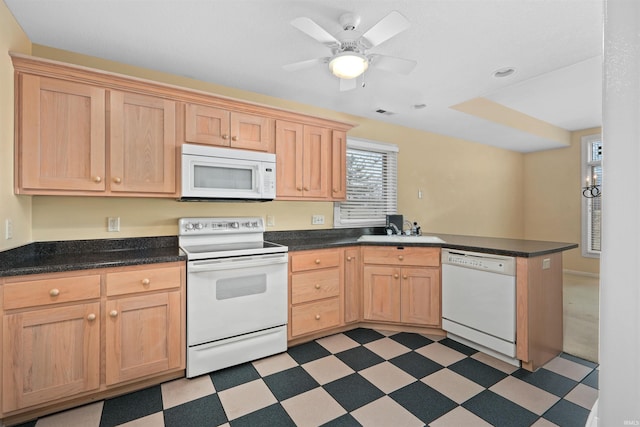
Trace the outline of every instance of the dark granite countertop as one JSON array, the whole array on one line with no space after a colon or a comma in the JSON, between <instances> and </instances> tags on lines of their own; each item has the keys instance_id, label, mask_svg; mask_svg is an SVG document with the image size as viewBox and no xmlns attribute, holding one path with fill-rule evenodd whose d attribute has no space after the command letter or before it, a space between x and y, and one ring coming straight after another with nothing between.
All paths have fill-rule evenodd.
<instances>
[{"instance_id":1,"label":"dark granite countertop","mask_svg":"<svg viewBox=\"0 0 640 427\"><path fill-rule=\"evenodd\" d=\"M384 234L384 228L380 227L373 228L358 228L269 232L265 233L265 239L270 241L288 246L290 251L317 249L358 245L393 246L412 246L435 247L464 250L518 257L534 257L567 250L577 248L578 244L572 243L499 238L445 234L439 233L422 233L426 235L437 236L446 243L405 243L401 245L397 243L357 242L357 238L364 234Z\"/></svg>"},{"instance_id":2,"label":"dark granite countertop","mask_svg":"<svg viewBox=\"0 0 640 427\"><path fill-rule=\"evenodd\" d=\"M176 236L167 236L163 237L152 237L117 239L108 239L44 242L36 242L17 248L0 252L0 277L79 270L180 261L186 260L186 255L178 248L178 240Z\"/></svg>"}]
</instances>

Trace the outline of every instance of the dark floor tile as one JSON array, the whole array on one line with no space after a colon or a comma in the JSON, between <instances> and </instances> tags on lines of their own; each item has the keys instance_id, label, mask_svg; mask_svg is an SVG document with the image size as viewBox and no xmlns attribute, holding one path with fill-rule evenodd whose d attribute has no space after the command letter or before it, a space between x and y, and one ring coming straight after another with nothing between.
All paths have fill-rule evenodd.
<instances>
[{"instance_id":1,"label":"dark floor tile","mask_svg":"<svg viewBox=\"0 0 640 427\"><path fill-rule=\"evenodd\" d=\"M400 355L388 361L417 379L421 379L444 368L443 366L413 351Z\"/></svg>"},{"instance_id":2,"label":"dark floor tile","mask_svg":"<svg viewBox=\"0 0 640 427\"><path fill-rule=\"evenodd\" d=\"M488 388L508 376L507 374L501 371L472 358L465 358L447 367L449 369L481 385L486 388Z\"/></svg>"},{"instance_id":3,"label":"dark floor tile","mask_svg":"<svg viewBox=\"0 0 640 427\"><path fill-rule=\"evenodd\" d=\"M536 414L496 394L489 390L485 390L462 404L463 407L494 426L507 427L527 427L534 423L538 418Z\"/></svg>"},{"instance_id":4,"label":"dark floor tile","mask_svg":"<svg viewBox=\"0 0 640 427\"><path fill-rule=\"evenodd\" d=\"M562 399L546 412L543 416L543 418L556 424L562 427L584 427L588 418L590 411L580 406L566 400Z\"/></svg>"},{"instance_id":5,"label":"dark floor tile","mask_svg":"<svg viewBox=\"0 0 640 427\"><path fill-rule=\"evenodd\" d=\"M413 350L423 347L434 342L432 340L421 335L416 333L408 333L403 332L390 336L389 338Z\"/></svg>"},{"instance_id":6,"label":"dark floor tile","mask_svg":"<svg viewBox=\"0 0 640 427\"><path fill-rule=\"evenodd\" d=\"M458 342L448 338L441 339L439 343L466 355L470 356L478 352L478 351L470 347Z\"/></svg>"},{"instance_id":7,"label":"dark floor tile","mask_svg":"<svg viewBox=\"0 0 640 427\"><path fill-rule=\"evenodd\" d=\"M224 410L217 394L213 394L167 409L164 412L164 423L165 427L202 426L220 426L228 421Z\"/></svg>"},{"instance_id":8,"label":"dark floor tile","mask_svg":"<svg viewBox=\"0 0 640 427\"><path fill-rule=\"evenodd\" d=\"M382 338L385 336L376 331L371 329L361 328L357 328L343 333L352 339L361 344L365 344Z\"/></svg>"},{"instance_id":9,"label":"dark floor tile","mask_svg":"<svg viewBox=\"0 0 640 427\"><path fill-rule=\"evenodd\" d=\"M599 387L599 372L597 369L593 371L582 380L581 383L596 389L600 388Z\"/></svg>"},{"instance_id":10,"label":"dark floor tile","mask_svg":"<svg viewBox=\"0 0 640 427\"><path fill-rule=\"evenodd\" d=\"M354 370L359 371L380 363L384 361L384 359L370 350L362 346L359 346L336 354L334 355Z\"/></svg>"},{"instance_id":11,"label":"dark floor tile","mask_svg":"<svg viewBox=\"0 0 640 427\"><path fill-rule=\"evenodd\" d=\"M348 413L342 416L322 425L321 427L361 427L361 424L350 414Z\"/></svg>"},{"instance_id":12,"label":"dark floor tile","mask_svg":"<svg viewBox=\"0 0 640 427\"><path fill-rule=\"evenodd\" d=\"M320 386L300 365L292 368L264 377L264 381L278 401L282 401Z\"/></svg>"},{"instance_id":13,"label":"dark floor tile","mask_svg":"<svg viewBox=\"0 0 640 427\"><path fill-rule=\"evenodd\" d=\"M324 385L323 387L344 409L350 412L363 406L385 395L384 393L359 374L355 373Z\"/></svg>"},{"instance_id":14,"label":"dark floor tile","mask_svg":"<svg viewBox=\"0 0 640 427\"><path fill-rule=\"evenodd\" d=\"M100 423L100 427L110 427L150 415L163 410L161 390L159 385L110 399L104 401Z\"/></svg>"},{"instance_id":15,"label":"dark floor tile","mask_svg":"<svg viewBox=\"0 0 640 427\"><path fill-rule=\"evenodd\" d=\"M561 353L560 356L561 357L568 360L575 362L593 369L597 368L598 364L566 353Z\"/></svg>"},{"instance_id":16,"label":"dark floor tile","mask_svg":"<svg viewBox=\"0 0 640 427\"><path fill-rule=\"evenodd\" d=\"M319 344L315 340L310 342L306 343L295 346L288 349L287 352L297 363L301 365L309 362L326 356L331 354L328 350Z\"/></svg>"},{"instance_id":17,"label":"dark floor tile","mask_svg":"<svg viewBox=\"0 0 640 427\"><path fill-rule=\"evenodd\" d=\"M219 392L260 378L260 375L251 363L242 363L244 364L234 366L210 373L210 376L216 391Z\"/></svg>"},{"instance_id":18,"label":"dark floor tile","mask_svg":"<svg viewBox=\"0 0 640 427\"><path fill-rule=\"evenodd\" d=\"M230 427L295 427L295 424L284 409L279 403L277 403L270 406L243 416L230 422Z\"/></svg>"},{"instance_id":19,"label":"dark floor tile","mask_svg":"<svg viewBox=\"0 0 640 427\"><path fill-rule=\"evenodd\" d=\"M531 372L524 369L519 369L513 373L511 375L528 383L560 397L564 397L569 391L575 387L578 383L568 378L543 368L541 368L534 372Z\"/></svg>"},{"instance_id":20,"label":"dark floor tile","mask_svg":"<svg viewBox=\"0 0 640 427\"><path fill-rule=\"evenodd\" d=\"M391 393L389 396L423 422L427 424L457 407L457 403L448 398L432 388L421 382L417 381Z\"/></svg>"}]
</instances>

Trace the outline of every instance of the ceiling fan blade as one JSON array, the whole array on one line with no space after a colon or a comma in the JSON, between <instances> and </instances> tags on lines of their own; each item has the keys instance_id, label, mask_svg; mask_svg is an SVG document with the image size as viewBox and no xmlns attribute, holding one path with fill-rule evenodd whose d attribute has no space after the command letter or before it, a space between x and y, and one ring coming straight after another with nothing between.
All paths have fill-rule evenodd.
<instances>
[{"instance_id":1,"label":"ceiling fan blade","mask_svg":"<svg viewBox=\"0 0 640 427\"><path fill-rule=\"evenodd\" d=\"M397 11L392 11L362 35L362 38L370 48L374 47L382 43L410 27L410 23L402 14Z\"/></svg>"},{"instance_id":2,"label":"ceiling fan blade","mask_svg":"<svg viewBox=\"0 0 640 427\"><path fill-rule=\"evenodd\" d=\"M357 80L358 79L355 78L351 79L340 79L340 91L347 91L351 90L356 89L357 85Z\"/></svg>"},{"instance_id":3,"label":"ceiling fan blade","mask_svg":"<svg viewBox=\"0 0 640 427\"><path fill-rule=\"evenodd\" d=\"M339 45L339 41L332 35L314 21L309 18L305 17L298 17L291 21L291 25L313 38L321 43L331 47L337 45Z\"/></svg>"},{"instance_id":4,"label":"ceiling fan blade","mask_svg":"<svg viewBox=\"0 0 640 427\"><path fill-rule=\"evenodd\" d=\"M322 64L327 62L329 58L321 57L323 58L316 58L302 61L294 63L284 65L283 68L286 71L297 71L303 69L309 68L318 64Z\"/></svg>"},{"instance_id":5,"label":"ceiling fan blade","mask_svg":"<svg viewBox=\"0 0 640 427\"><path fill-rule=\"evenodd\" d=\"M409 74L413 70L417 64L417 61L412 60L384 55L375 54L369 56L371 65L379 69L405 75Z\"/></svg>"}]
</instances>

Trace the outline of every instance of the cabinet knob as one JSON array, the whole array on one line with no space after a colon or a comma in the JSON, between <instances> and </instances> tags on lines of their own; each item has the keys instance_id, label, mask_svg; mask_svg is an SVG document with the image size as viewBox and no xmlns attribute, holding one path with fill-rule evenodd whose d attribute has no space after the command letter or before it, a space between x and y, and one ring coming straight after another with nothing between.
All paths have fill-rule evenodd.
<instances>
[{"instance_id":1,"label":"cabinet knob","mask_svg":"<svg viewBox=\"0 0 640 427\"><path fill-rule=\"evenodd\" d=\"M121 183L121 178L117 177L114 177L113 180L114 183L119 184Z\"/></svg>"},{"instance_id":2,"label":"cabinet knob","mask_svg":"<svg viewBox=\"0 0 640 427\"><path fill-rule=\"evenodd\" d=\"M316 314L315 317L316 320L320 320L321 317L320 314Z\"/></svg>"},{"instance_id":3,"label":"cabinet knob","mask_svg":"<svg viewBox=\"0 0 640 427\"><path fill-rule=\"evenodd\" d=\"M320 264L321 260L320 259L316 259L315 262L315 264Z\"/></svg>"},{"instance_id":4,"label":"cabinet knob","mask_svg":"<svg viewBox=\"0 0 640 427\"><path fill-rule=\"evenodd\" d=\"M401 254L400 256L399 254L398 259L402 261L404 258Z\"/></svg>"},{"instance_id":5,"label":"cabinet knob","mask_svg":"<svg viewBox=\"0 0 640 427\"><path fill-rule=\"evenodd\" d=\"M145 278L141 281L142 285L147 286L150 284L150 279L146 278Z\"/></svg>"},{"instance_id":6,"label":"cabinet knob","mask_svg":"<svg viewBox=\"0 0 640 427\"><path fill-rule=\"evenodd\" d=\"M320 289L321 285L320 287L320 284L316 284L315 287L315 289Z\"/></svg>"},{"instance_id":7,"label":"cabinet knob","mask_svg":"<svg viewBox=\"0 0 640 427\"><path fill-rule=\"evenodd\" d=\"M95 176L93 179L94 182L96 183L100 183L102 180L103 179L99 176Z\"/></svg>"},{"instance_id":8,"label":"cabinet knob","mask_svg":"<svg viewBox=\"0 0 640 427\"><path fill-rule=\"evenodd\" d=\"M309 191L309 188L307 187L302 188L305 190L303 191Z\"/></svg>"},{"instance_id":9,"label":"cabinet knob","mask_svg":"<svg viewBox=\"0 0 640 427\"><path fill-rule=\"evenodd\" d=\"M94 321L96 319L96 315L93 313L92 313L88 315L87 318L88 321Z\"/></svg>"},{"instance_id":10,"label":"cabinet knob","mask_svg":"<svg viewBox=\"0 0 640 427\"><path fill-rule=\"evenodd\" d=\"M352 261L353 257L349 256L347 257L347 261Z\"/></svg>"},{"instance_id":11,"label":"cabinet knob","mask_svg":"<svg viewBox=\"0 0 640 427\"><path fill-rule=\"evenodd\" d=\"M333 187L333 192L336 193L339 191L338 189L334 188Z\"/></svg>"},{"instance_id":12,"label":"cabinet knob","mask_svg":"<svg viewBox=\"0 0 640 427\"><path fill-rule=\"evenodd\" d=\"M398 274L394 274L394 278L397 279L399 278L399 275Z\"/></svg>"},{"instance_id":13,"label":"cabinet knob","mask_svg":"<svg viewBox=\"0 0 640 427\"><path fill-rule=\"evenodd\" d=\"M231 139L233 140L231 141L237 141L238 139L238 137L237 136L233 136Z\"/></svg>"},{"instance_id":14,"label":"cabinet knob","mask_svg":"<svg viewBox=\"0 0 640 427\"><path fill-rule=\"evenodd\" d=\"M59 295L60 293L59 289L55 288L54 288L49 291L50 296L55 297Z\"/></svg>"},{"instance_id":15,"label":"cabinet knob","mask_svg":"<svg viewBox=\"0 0 640 427\"><path fill-rule=\"evenodd\" d=\"M226 140L230 138L229 137L227 134L223 134L222 137L222 139Z\"/></svg>"},{"instance_id":16,"label":"cabinet knob","mask_svg":"<svg viewBox=\"0 0 640 427\"><path fill-rule=\"evenodd\" d=\"M405 279L407 279L407 275L403 275L403 279L407 280Z\"/></svg>"},{"instance_id":17,"label":"cabinet knob","mask_svg":"<svg viewBox=\"0 0 640 427\"><path fill-rule=\"evenodd\" d=\"M298 191L302 191L303 190L302 187L296 187L297 192Z\"/></svg>"},{"instance_id":18,"label":"cabinet knob","mask_svg":"<svg viewBox=\"0 0 640 427\"><path fill-rule=\"evenodd\" d=\"M110 310L109 316L113 318L117 317L118 315L118 311L116 310L112 310L111 312Z\"/></svg>"}]
</instances>

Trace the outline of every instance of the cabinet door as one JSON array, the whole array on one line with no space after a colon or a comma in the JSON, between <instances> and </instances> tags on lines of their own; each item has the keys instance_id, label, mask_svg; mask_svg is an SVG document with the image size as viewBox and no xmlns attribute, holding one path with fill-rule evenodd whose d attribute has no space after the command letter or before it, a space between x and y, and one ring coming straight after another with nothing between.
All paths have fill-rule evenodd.
<instances>
[{"instance_id":1,"label":"cabinet door","mask_svg":"<svg viewBox=\"0 0 640 427\"><path fill-rule=\"evenodd\" d=\"M185 142L224 146L230 146L230 114L227 110L194 104L185 104L185 120L184 124L185 132Z\"/></svg>"},{"instance_id":2,"label":"cabinet door","mask_svg":"<svg viewBox=\"0 0 640 427\"><path fill-rule=\"evenodd\" d=\"M331 194L331 198L335 200L344 200L346 197L346 145L346 131L332 131L332 147L331 151L332 155L331 166L331 177L332 183Z\"/></svg>"},{"instance_id":3,"label":"cabinet door","mask_svg":"<svg viewBox=\"0 0 640 427\"><path fill-rule=\"evenodd\" d=\"M395 267L373 266L365 266L363 270L363 295L364 299L363 304L363 316L365 320L385 321L400 322L400 269Z\"/></svg>"},{"instance_id":4,"label":"cabinet door","mask_svg":"<svg viewBox=\"0 0 640 427\"><path fill-rule=\"evenodd\" d=\"M254 115L232 112L230 125L231 127L231 147L243 149L254 150L274 153L272 119Z\"/></svg>"},{"instance_id":5,"label":"cabinet door","mask_svg":"<svg viewBox=\"0 0 640 427\"><path fill-rule=\"evenodd\" d=\"M181 367L183 349L181 343L180 291L170 292L117 299L106 301L106 384L111 385Z\"/></svg>"},{"instance_id":6,"label":"cabinet door","mask_svg":"<svg viewBox=\"0 0 640 427\"><path fill-rule=\"evenodd\" d=\"M97 302L56 308L35 310L4 316L3 323L3 411L7 412L97 389L100 381L100 304Z\"/></svg>"},{"instance_id":7,"label":"cabinet door","mask_svg":"<svg viewBox=\"0 0 640 427\"><path fill-rule=\"evenodd\" d=\"M436 326L440 324L440 278L439 269L431 268L403 268L401 273L402 275L401 298L401 322L407 323Z\"/></svg>"},{"instance_id":8,"label":"cabinet door","mask_svg":"<svg viewBox=\"0 0 640 427\"><path fill-rule=\"evenodd\" d=\"M105 191L105 90L87 85L25 74L20 76L18 145L17 149L18 169L18 191L30 194L38 194L37 190L60 190Z\"/></svg>"},{"instance_id":9,"label":"cabinet door","mask_svg":"<svg viewBox=\"0 0 640 427\"><path fill-rule=\"evenodd\" d=\"M304 132L303 163L303 187L304 197L315 198L329 198L330 155L331 149L330 130L325 128L304 125Z\"/></svg>"},{"instance_id":10,"label":"cabinet door","mask_svg":"<svg viewBox=\"0 0 640 427\"><path fill-rule=\"evenodd\" d=\"M303 194L303 190L302 186L303 182L303 130L304 126L301 124L283 121L276 121L276 168L277 177L276 181L277 189L277 198L301 197Z\"/></svg>"},{"instance_id":11,"label":"cabinet door","mask_svg":"<svg viewBox=\"0 0 640 427\"><path fill-rule=\"evenodd\" d=\"M344 254L345 264L344 274L345 278L344 283L344 320L346 324L360 320L361 316L361 286L362 280L360 256L360 252L359 248L346 248Z\"/></svg>"},{"instance_id":12,"label":"cabinet door","mask_svg":"<svg viewBox=\"0 0 640 427\"><path fill-rule=\"evenodd\" d=\"M110 143L111 177L110 188L112 192L165 193L176 194L175 159L176 140L175 135L175 102L156 97L113 91L110 95L111 116L110 135Z\"/></svg>"}]
</instances>

